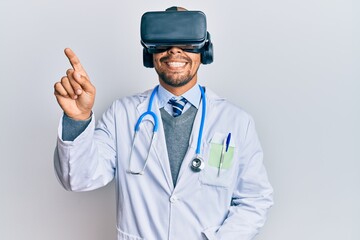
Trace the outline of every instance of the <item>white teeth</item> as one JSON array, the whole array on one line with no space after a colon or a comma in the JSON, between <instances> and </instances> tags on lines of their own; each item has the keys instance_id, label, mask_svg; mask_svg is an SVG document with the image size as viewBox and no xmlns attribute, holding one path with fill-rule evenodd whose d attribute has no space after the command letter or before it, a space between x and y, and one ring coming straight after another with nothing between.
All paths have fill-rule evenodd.
<instances>
[{"instance_id":1,"label":"white teeth","mask_svg":"<svg viewBox=\"0 0 360 240\"><path fill-rule=\"evenodd\" d=\"M185 63L183 62L168 62L167 64L171 67L181 67L185 66Z\"/></svg>"}]
</instances>

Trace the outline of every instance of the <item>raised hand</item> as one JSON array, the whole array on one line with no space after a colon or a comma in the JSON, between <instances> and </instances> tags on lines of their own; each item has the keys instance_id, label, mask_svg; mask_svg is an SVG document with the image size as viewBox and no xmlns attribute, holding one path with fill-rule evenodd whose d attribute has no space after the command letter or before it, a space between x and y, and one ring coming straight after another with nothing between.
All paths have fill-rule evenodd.
<instances>
[{"instance_id":1,"label":"raised hand","mask_svg":"<svg viewBox=\"0 0 360 240\"><path fill-rule=\"evenodd\" d=\"M61 78L60 82L56 82L54 86L54 93L56 97L57 101L64 112L68 116L73 119L78 120L84 120L90 117L93 105L94 105L96 89L92 84L88 76L75 53L69 48L66 48L64 51L71 64L72 68L66 71L66 75Z\"/></svg>"}]
</instances>

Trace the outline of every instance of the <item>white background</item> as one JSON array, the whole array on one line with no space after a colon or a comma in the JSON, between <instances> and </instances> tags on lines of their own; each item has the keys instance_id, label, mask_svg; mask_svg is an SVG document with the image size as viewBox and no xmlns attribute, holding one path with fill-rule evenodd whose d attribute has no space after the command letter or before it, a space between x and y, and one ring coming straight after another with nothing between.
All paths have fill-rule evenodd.
<instances>
[{"instance_id":1,"label":"white background","mask_svg":"<svg viewBox=\"0 0 360 240\"><path fill-rule=\"evenodd\" d=\"M142 67L142 50L139 40L140 17L145 11L162 10L173 5L180 5L192 10L201 10L206 13L215 51L215 63L200 68L199 75L200 82L245 109L254 117L265 154L265 162L271 182L275 190L275 204L269 213L267 222L257 240L360 240L360 144L359 21L359 4L348 0L321 0L193 1L165 1L59 0L0 0L0 127L1 166L0 181L0 239L9 240L94 240L115 239L115 207L114 184L92 192L74 193L63 190L54 175L52 157L55 145L58 122L62 113L53 95L53 84L61 78L70 66L63 53L64 47L71 47L78 55L97 89L95 112L98 118L114 99L152 88L157 82L155 70Z\"/></svg>"}]
</instances>

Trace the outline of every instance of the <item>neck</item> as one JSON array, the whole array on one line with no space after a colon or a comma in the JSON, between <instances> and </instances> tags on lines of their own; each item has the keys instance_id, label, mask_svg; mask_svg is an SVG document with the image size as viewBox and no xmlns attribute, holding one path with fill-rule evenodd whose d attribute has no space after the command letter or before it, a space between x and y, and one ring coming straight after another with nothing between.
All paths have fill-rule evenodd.
<instances>
[{"instance_id":1,"label":"neck","mask_svg":"<svg viewBox=\"0 0 360 240\"><path fill-rule=\"evenodd\" d=\"M197 83L196 79L194 79L183 86L172 86L167 84L163 81L160 78L160 85L165 88L165 89L171 93L176 96L180 96L182 95L193 87Z\"/></svg>"}]
</instances>

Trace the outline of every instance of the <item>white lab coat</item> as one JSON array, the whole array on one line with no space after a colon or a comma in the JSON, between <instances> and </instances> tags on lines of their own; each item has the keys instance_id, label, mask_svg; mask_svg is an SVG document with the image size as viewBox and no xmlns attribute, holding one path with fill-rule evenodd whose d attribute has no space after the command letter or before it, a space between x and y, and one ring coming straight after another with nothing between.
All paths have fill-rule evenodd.
<instances>
[{"instance_id":1,"label":"white lab coat","mask_svg":"<svg viewBox=\"0 0 360 240\"><path fill-rule=\"evenodd\" d=\"M201 151L206 164L204 169L196 174L189 166L195 154L202 109L198 109L189 143L189 147L180 170L178 179L175 189L172 181L164 131L156 96L152 108L159 119L159 129L150 152L150 156L144 175L133 175L127 172L129 165L129 157L133 139L135 123L141 114L147 110L151 91L118 100L106 111L96 126L94 116L86 130L72 142L62 140L62 123L60 122L54 160L56 173L64 188L71 191L83 191L95 189L107 185L115 176L117 201L117 227L119 240L138 240L142 239L153 240L213 239L232 240L250 240L256 235L265 222L267 211L272 204L272 189L262 162L263 155L252 118L242 110L215 95L211 90L206 89L206 97L207 109ZM221 170L220 177L216 176L219 168L207 165L212 143L221 143L230 131L232 135L230 145L233 149L234 155L231 168ZM148 150L152 132L152 125L150 121L144 121L135 143L134 155L132 161L133 170L141 169Z\"/></svg>"}]
</instances>

